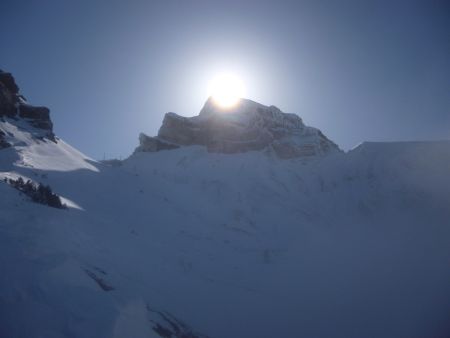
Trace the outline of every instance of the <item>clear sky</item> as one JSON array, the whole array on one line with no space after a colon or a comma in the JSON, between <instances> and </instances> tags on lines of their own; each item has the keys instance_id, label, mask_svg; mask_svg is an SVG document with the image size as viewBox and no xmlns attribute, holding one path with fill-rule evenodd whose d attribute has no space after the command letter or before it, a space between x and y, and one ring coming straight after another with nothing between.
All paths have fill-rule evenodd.
<instances>
[{"instance_id":1,"label":"clear sky","mask_svg":"<svg viewBox=\"0 0 450 338\"><path fill-rule=\"evenodd\" d=\"M316 126L344 149L349 149L363 141L419 140L450 139L450 0L330 1L313 0L309 1L216 1L52 0L0 0L0 69L13 72L23 93L31 104L49 106L57 135L94 158L128 156L137 145L139 132L155 135L166 112L171 111L188 116L197 115L207 97L207 85L216 73L225 70L240 74L247 87L247 98L300 115L308 125Z\"/></svg>"}]
</instances>

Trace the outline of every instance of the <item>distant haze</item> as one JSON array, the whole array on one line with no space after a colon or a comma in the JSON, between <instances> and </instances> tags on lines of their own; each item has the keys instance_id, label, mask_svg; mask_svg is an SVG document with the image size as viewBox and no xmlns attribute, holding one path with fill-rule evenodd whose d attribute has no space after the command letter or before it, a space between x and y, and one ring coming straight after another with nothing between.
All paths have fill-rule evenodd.
<instances>
[{"instance_id":1,"label":"distant haze","mask_svg":"<svg viewBox=\"0 0 450 338\"><path fill-rule=\"evenodd\" d=\"M32 104L49 106L57 135L93 158L128 156L138 144L138 133L156 134L165 113L171 111L188 116L197 115L207 98L207 84L219 71L230 70L240 75L245 83L249 99L268 105L275 105L285 112L298 114L307 124L318 128L343 149L348 149L365 140L373 141L450 139L450 1L418 1L120 1L2 0L0 4L0 69L12 72L25 96Z\"/></svg>"}]
</instances>

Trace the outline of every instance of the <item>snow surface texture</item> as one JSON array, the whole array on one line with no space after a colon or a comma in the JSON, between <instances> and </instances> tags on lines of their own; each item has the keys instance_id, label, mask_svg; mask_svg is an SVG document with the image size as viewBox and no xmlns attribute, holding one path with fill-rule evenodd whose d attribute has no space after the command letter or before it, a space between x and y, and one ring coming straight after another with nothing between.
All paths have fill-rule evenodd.
<instances>
[{"instance_id":1,"label":"snow surface texture","mask_svg":"<svg viewBox=\"0 0 450 338\"><path fill-rule=\"evenodd\" d=\"M363 143L348 153L330 152L327 156L299 157L282 161L274 152L258 151L230 154L208 152L207 147L197 145L156 152L137 152L123 162L110 165L93 161L60 140L52 141L35 139L27 128L20 128L20 121L5 119L0 125L12 146L0 151L0 176L29 178L50 185L52 190L77 206L62 210L33 203L6 184L0 183L0 338L58 337L177 337L248 338L309 337L449 338L450 284L450 142Z\"/></svg>"}]
</instances>

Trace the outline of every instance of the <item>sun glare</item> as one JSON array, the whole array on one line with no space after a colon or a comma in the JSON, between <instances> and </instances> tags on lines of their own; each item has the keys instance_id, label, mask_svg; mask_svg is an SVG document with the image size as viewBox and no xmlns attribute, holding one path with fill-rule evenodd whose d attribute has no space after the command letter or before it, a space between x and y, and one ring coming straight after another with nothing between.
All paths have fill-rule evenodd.
<instances>
[{"instance_id":1,"label":"sun glare","mask_svg":"<svg viewBox=\"0 0 450 338\"><path fill-rule=\"evenodd\" d=\"M221 73L216 76L212 81L209 87L209 94L218 105L224 108L229 108L237 104L240 98L242 98L245 94L245 89L244 85L242 81L239 77L234 74L230 73Z\"/></svg>"}]
</instances>

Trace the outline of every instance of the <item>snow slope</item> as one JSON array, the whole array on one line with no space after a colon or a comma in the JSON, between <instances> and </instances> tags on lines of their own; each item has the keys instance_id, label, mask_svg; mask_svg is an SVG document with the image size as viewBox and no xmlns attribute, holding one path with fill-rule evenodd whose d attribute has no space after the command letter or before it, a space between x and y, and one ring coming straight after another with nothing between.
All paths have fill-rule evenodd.
<instances>
[{"instance_id":1,"label":"snow slope","mask_svg":"<svg viewBox=\"0 0 450 338\"><path fill-rule=\"evenodd\" d=\"M111 166L93 161L58 139L57 143L27 139L27 133L4 121L0 126L12 132L18 143L0 151L1 175L21 175L50 185L54 191L80 207L62 210L32 203L4 183L0 183L0 337L164 337L164 329L175 331L170 323L185 322L194 332L177 324L183 333L166 337L251 337L266 338L289 337L381 337L385 338L448 337L450 302L450 210L450 142L364 143L348 153L334 153L326 157L282 160L273 155L258 151L230 155L208 152L202 145L149 153L137 152L119 166Z\"/></svg>"},{"instance_id":2,"label":"snow slope","mask_svg":"<svg viewBox=\"0 0 450 338\"><path fill-rule=\"evenodd\" d=\"M12 152L18 153L20 160L16 165L29 167L39 170L64 171L69 171L83 169L97 171L96 167L89 163L94 161L66 143L62 140L56 137L54 141L43 138L37 138L35 134L36 129L30 126L24 120L14 120L5 118L4 121L0 121L0 129L5 135L4 139L13 146ZM7 161L2 161L7 165L12 164Z\"/></svg>"},{"instance_id":3,"label":"snow slope","mask_svg":"<svg viewBox=\"0 0 450 338\"><path fill-rule=\"evenodd\" d=\"M327 338L331 337L360 338L448 338L450 334L450 141L434 142L364 143L345 154L317 129L304 126L299 117L245 99L236 111L224 116L207 103L198 117L187 119L168 113L157 138L141 137L141 147L126 160L103 163L93 161L54 135L48 108L30 106L20 94L11 74L0 71L0 338L106 337L123 338L157 337L182 338L273 338L284 337ZM49 186L69 208L59 209L34 203L2 179L19 177ZM171 143L181 135L181 142Z\"/></svg>"}]
</instances>

